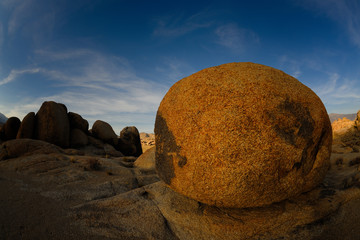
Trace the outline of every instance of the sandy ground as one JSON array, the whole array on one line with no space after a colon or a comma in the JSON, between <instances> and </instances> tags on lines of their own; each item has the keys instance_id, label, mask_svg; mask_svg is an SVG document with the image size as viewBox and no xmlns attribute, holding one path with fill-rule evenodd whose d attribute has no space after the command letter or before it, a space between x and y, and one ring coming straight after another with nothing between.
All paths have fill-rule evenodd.
<instances>
[{"instance_id":1,"label":"sandy ground","mask_svg":"<svg viewBox=\"0 0 360 240\"><path fill-rule=\"evenodd\" d=\"M60 155L58 160L52 162L42 158L29 158L12 165L19 166L19 170L11 171L5 168L13 163L0 162L0 240L5 239L65 239L69 240L76 239L112 239L102 237L86 230L73 222L81 219L81 215L75 215L71 209L85 203L84 198L79 197L58 199L47 197L43 193L53 189L59 192L68 186L57 177L65 174L68 180L75 186L84 187L84 191L93 194L96 190L101 194L109 182L112 189L117 179L125 182L125 173L134 172L132 168L128 169L119 165L116 159L112 160L102 159L110 162L100 171L93 171L83 170L82 165L87 156L64 156ZM360 136L354 136L343 139L334 142L331 160L332 164L329 174L337 177L329 178L328 184L334 185L335 193L348 189L350 193L352 188L357 189L360 185ZM353 239L351 231L355 230L359 223L348 221L346 229L339 228L340 234L351 236L344 239ZM100 219L89 211L91 223L97 227L100 223L109 221L108 214L102 217L106 219ZM350 205L351 209L346 212L358 213L360 202L358 201ZM143 145L143 151L153 146L145 143ZM112 169L110 176L107 169ZM65 160L67 164L59 164ZM32 160L34 164L27 162ZM358 219L358 216L351 219Z\"/></svg>"},{"instance_id":2,"label":"sandy ground","mask_svg":"<svg viewBox=\"0 0 360 240\"><path fill-rule=\"evenodd\" d=\"M38 191L27 187L31 180L16 173L0 171L0 232L0 239L65 239L69 240L76 239L101 239L90 234L82 233L77 227L72 224L72 220L68 217L68 212L69 208L79 203L75 201L58 201L40 195Z\"/></svg>"}]
</instances>

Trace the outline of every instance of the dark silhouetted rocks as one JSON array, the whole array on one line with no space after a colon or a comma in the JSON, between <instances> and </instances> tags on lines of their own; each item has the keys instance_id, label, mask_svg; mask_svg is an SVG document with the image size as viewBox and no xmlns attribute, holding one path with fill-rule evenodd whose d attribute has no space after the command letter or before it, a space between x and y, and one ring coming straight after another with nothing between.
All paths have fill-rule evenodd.
<instances>
[{"instance_id":1,"label":"dark silhouetted rocks","mask_svg":"<svg viewBox=\"0 0 360 240\"><path fill-rule=\"evenodd\" d=\"M89 122L77 113L71 112L67 113L67 108L64 104L51 101L45 101L36 114L33 112L28 113L24 118L22 122L16 117L9 118L6 123L0 126L0 144L12 139L34 139L44 141L58 146L62 148L72 148L77 150L86 152L92 155L104 155L120 157L124 156L133 156L137 157L142 154L142 150L138 130L134 127L125 127L118 138L110 124L100 120L95 121L91 130L89 130ZM121 146L119 149L119 141Z\"/></svg>"},{"instance_id":2,"label":"dark silhouetted rocks","mask_svg":"<svg viewBox=\"0 0 360 240\"><path fill-rule=\"evenodd\" d=\"M94 123L91 130L92 131L92 135L101 140L114 146L116 146L118 141L117 138L118 138L110 124L109 124L106 122L99 120L98 120L94 122Z\"/></svg>"},{"instance_id":3,"label":"dark silhouetted rocks","mask_svg":"<svg viewBox=\"0 0 360 240\"><path fill-rule=\"evenodd\" d=\"M138 131L136 127L132 126L128 127L125 127L120 133L120 138L118 139L118 143L116 147L117 149L127 156L133 156L137 157L141 155L143 153L142 150L140 136Z\"/></svg>"},{"instance_id":4,"label":"dark silhouetted rocks","mask_svg":"<svg viewBox=\"0 0 360 240\"><path fill-rule=\"evenodd\" d=\"M70 136L70 146L73 148L77 148L86 146L88 143L89 142L88 137L83 131L77 128L73 128L75 129L71 129Z\"/></svg>"},{"instance_id":5,"label":"dark silhouetted rocks","mask_svg":"<svg viewBox=\"0 0 360 240\"><path fill-rule=\"evenodd\" d=\"M24 138L28 138L30 139L34 138L34 134L36 125L36 117L34 112L31 112L26 115L21 123L21 124L16 137L18 139Z\"/></svg>"},{"instance_id":6,"label":"dark silhouetted rocks","mask_svg":"<svg viewBox=\"0 0 360 240\"><path fill-rule=\"evenodd\" d=\"M21 124L21 122L19 118L15 117L10 117L6 122L2 128L3 134L3 140L7 141L8 140L16 139L16 136Z\"/></svg>"},{"instance_id":7,"label":"dark silhouetted rocks","mask_svg":"<svg viewBox=\"0 0 360 240\"><path fill-rule=\"evenodd\" d=\"M37 120L36 129L36 138L59 146L65 148L69 147L70 137L70 128L69 121L67 113L67 109L65 105L56 103L57 102L50 101L44 102L39 110L36 115Z\"/></svg>"},{"instance_id":8,"label":"dark silhouetted rocks","mask_svg":"<svg viewBox=\"0 0 360 240\"><path fill-rule=\"evenodd\" d=\"M71 129L75 129L75 128L79 129L85 133L88 133L89 124L88 121L82 118L81 115L78 114L73 112L69 112L68 115L70 126Z\"/></svg>"}]
</instances>

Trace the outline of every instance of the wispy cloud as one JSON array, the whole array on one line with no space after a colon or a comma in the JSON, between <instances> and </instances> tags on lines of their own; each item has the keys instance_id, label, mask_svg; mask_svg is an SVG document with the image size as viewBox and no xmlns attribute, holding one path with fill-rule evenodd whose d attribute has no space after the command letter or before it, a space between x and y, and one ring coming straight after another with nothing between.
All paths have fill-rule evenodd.
<instances>
[{"instance_id":1,"label":"wispy cloud","mask_svg":"<svg viewBox=\"0 0 360 240\"><path fill-rule=\"evenodd\" d=\"M161 18L156 21L157 25L153 32L153 36L168 37L178 37L189 33L202 28L207 28L212 25L212 21L208 17L206 10L195 14L189 17L184 17L183 15L169 16Z\"/></svg>"},{"instance_id":2,"label":"wispy cloud","mask_svg":"<svg viewBox=\"0 0 360 240\"><path fill-rule=\"evenodd\" d=\"M280 68L292 76L296 78L299 78L302 74L301 67L303 64L298 60L290 58L286 55L283 55L279 57L279 62Z\"/></svg>"},{"instance_id":3,"label":"wispy cloud","mask_svg":"<svg viewBox=\"0 0 360 240\"><path fill-rule=\"evenodd\" d=\"M0 3L7 12L9 16L3 24L6 25L7 33L8 38L12 39L21 37L24 40L30 41L37 46L41 46L48 40L53 40L53 35L57 28L67 24L67 20L66 16L79 9L90 9L100 1L98 0L89 1L75 0L49 1L47 0L28 0L24 1L18 0L2 0Z\"/></svg>"},{"instance_id":4,"label":"wispy cloud","mask_svg":"<svg viewBox=\"0 0 360 240\"><path fill-rule=\"evenodd\" d=\"M357 0L305 0L300 1L298 0L294 0L299 4L312 11L317 11L327 15L328 17L332 19L336 22L347 31L349 37L352 42L358 47L360 47L360 2Z\"/></svg>"},{"instance_id":5,"label":"wispy cloud","mask_svg":"<svg viewBox=\"0 0 360 240\"><path fill-rule=\"evenodd\" d=\"M3 47L4 37L4 30L2 22L0 20L0 52L1 54L2 45Z\"/></svg>"},{"instance_id":6,"label":"wispy cloud","mask_svg":"<svg viewBox=\"0 0 360 240\"><path fill-rule=\"evenodd\" d=\"M246 47L255 43L259 43L259 38L257 34L250 30L238 27L238 25L234 23L228 23L230 24L223 25L216 28L215 33L218 38L217 43L233 50L241 51L245 50Z\"/></svg>"},{"instance_id":7,"label":"wispy cloud","mask_svg":"<svg viewBox=\"0 0 360 240\"><path fill-rule=\"evenodd\" d=\"M360 88L358 84L358 81L354 80L344 79L337 73L328 73L328 80L321 85L314 87L313 89L319 96L327 107L329 112L350 113L355 111L360 108Z\"/></svg>"},{"instance_id":8,"label":"wispy cloud","mask_svg":"<svg viewBox=\"0 0 360 240\"><path fill-rule=\"evenodd\" d=\"M11 70L11 71L8 76L0 80L0 86L11 82L15 80L20 76L26 74L31 74L38 73L42 71L40 68L29 68L31 69L15 70Z\"/></svg>"},{"instance_id":9,"label":"wispy cloud","mask_svg":"<svg viewBox=\"0 0 360 240\"><path fill-rule=\"evenodd\" d=\"M31 99L27 98L25 103L23 99L6 111L7 115L23 116L29 111L37 111L43 101L47 101L51 100L64 103L72 111L77 112L88 119L101 119L109 122L116 129L123 128L126 123L121 119L125 116L130 116L134 117L133 122L141 122L145 124L143 118L147 117L147 125L142 127L152 132L151 124L154 120L158 106L169 87L157 83L151 80L139 77L126 59L102 54L98 52L85 49L74 49L72 50L58 52L49 50L37 50L37 56L38 68L22 70L12 70L9 75L0 82L0 85L15 81L22 75L38 73L40 77L48 81L44 83L53 89L55 88L56 92L52 94L47 93L45 85L45 90L41 97ZM37 105L36 109L32 108Z\"/></svg>"},{"instance_id":10,"label":"wispy cloud","mask_svg":"<svg viewBox=\"0 0 360 240\"><path fill-rule=\"evenodd\" d=\"M164 82L168 83L170 86L179 80L190 75L191 74L195 72L195 69L192 67L187 63L176 58L173 58L165 57L162 64L156 67L156 71L161 75L163 76Z\"/></svg>"},{"instance_id":11,"label":"wispy cloud","mask_svg":"<svg viewBox=\"0 0 360 240\"><path fill-rule=\"evenodd\" d=\"M347 87L347 85L343 85L339 88L337 85L338 85L338 81L340 78L339 74L337 73L330 73L329 76L329 80L322 86L317 88L317 93L322 96L330 96L328 95L334 96L334 94L338 96L340 95L336 92L342 91L343 92L345 87L346 89ZM347 96L347 94L344 95Z\"/></svg>"}]
</instances>

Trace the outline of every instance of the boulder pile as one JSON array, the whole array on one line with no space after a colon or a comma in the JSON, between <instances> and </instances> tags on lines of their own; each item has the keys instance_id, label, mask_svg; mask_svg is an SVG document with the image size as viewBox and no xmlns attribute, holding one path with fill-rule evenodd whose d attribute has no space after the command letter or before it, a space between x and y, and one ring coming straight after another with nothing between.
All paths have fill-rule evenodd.
<instances>
[{"instance_id":1,"label":"boulder pile","mask_svg":"<svg viewBox=\"0 0 360 240\"><path fill-rule=\"evenodd\" d=\"M119 138L115 133L111 126L106 122L99 120L95 121L90 131L89 128L89 123L78 114L73 112L68 112L67 107L63 104L50 101L46 101L42 105L37 113L31 112L26 115L22 121L16 117L9 118L0 130L0 143L15 139L32 139L41 140L58 146L62 148L68 148L85 149L90 152L97 153L112 154L117 156L121 155L138 157L142 154L142 150L140 142L140 138L136 127L127 127L122 130Z\"/></svg>"},{"instance_id":2,"label":"boulder pile","mask_svg":"<svg viewBox=\"0 0 360 240\"><path fill-rule=\"evenodd\" d=\"M203 70L179 81L172 86L161 102L157 113L155 126L156 148L156 168L161 179L175 191L203 203L220 207L244 208L264 206L290 198L313 189L324 179L329 167L332 139L331 123L325 108L319 97L310 89L294 78L277 69L254 63L230 63Z\"/></svg>"}]
</instances>

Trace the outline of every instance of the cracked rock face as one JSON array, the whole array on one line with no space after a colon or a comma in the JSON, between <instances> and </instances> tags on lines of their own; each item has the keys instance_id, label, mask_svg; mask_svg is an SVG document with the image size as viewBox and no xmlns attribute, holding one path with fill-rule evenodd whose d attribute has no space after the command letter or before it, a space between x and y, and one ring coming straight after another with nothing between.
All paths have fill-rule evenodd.
<instances>
[{"instance_id":1,"label":"cracked rock face","mask_svg":"<svg viewBox=\"0 0 360 240\"><path fill-rule=\"evenodd\" d=\"M277 69L254 63L231 63L205 69L179 81L172 86L160 104L157 114L155 126L156 144L156 165L159 177L174 190L197 201L216 206L241 208L263 206L286 199L312 189L322 181L329 167L332 138L331 124L323 103L314 92L294 78Z\"/></svg>"}]
</instances>

